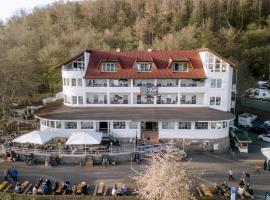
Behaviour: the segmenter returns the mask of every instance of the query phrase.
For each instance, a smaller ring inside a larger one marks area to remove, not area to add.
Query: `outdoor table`
[[[208,186],[204,185],[201,185],[201,189],[203,192],[205,196],[213,196],[213,195],[211,191]]]

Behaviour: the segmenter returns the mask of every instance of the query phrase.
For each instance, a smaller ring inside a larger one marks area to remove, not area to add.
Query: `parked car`
[[[259,134],[264,134],[268,132],[269,131],[265,125],[261,124],[257,125],[254,125],[252,129],[254,133]]]
[[[264,122],[264,126],[270,127],[270,120],[268,120]]]
[[[269,142],[270,142],[270,134],[264,134],[260,135],[256,138],[262,141]]]
[[[107,145],[109,147],[112,142],[112,145],[119,146],[120,146],[120,143],[118,139],[114,137],[110,136],[103,136],[100,144],[103,145]]]

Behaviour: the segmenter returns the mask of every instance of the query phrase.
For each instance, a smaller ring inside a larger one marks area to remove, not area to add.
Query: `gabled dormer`
[[[101,72],[117,72],[121,67],[119,62],[118,59],[103,59],[101,60],[100,61],[100,62],[98,66],[98,70],[99,68]]]
[[[168,68],[169,68],[174,72],[187,72],[189,71],[189,67],[191,67],[191,63],[187,57],[183,57],[181,56],[179,57],[172,57],[170,58]]]
[[[133,66],[136,70],[138,72],[152,72],[156,67],[154,63],[154,61],[152,57],[148,57],[140,58],[137,57],[134,63],[134,66]]]

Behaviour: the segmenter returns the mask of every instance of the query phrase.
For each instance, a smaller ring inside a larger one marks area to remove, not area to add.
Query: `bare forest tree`
[[[191,192],[193,183],[196,177],[191,174],[191,170],[190,165],[186,162],[181,161],[181,154],[175,149],[171,147],[165,147],[160,153],[154,154],[152,158],[149,161],[149,165],[147,165],[143,171],[142,175],[134,177],[137,183],[138,193],[141,198],[145,200],[188,200],[195,199]]]

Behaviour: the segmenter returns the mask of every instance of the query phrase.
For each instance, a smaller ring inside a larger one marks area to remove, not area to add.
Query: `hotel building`
[[[186,148],[197,148],[226,150],[229,144],[229,125],[236,117],[230,113],[234,111],[236,90],[235,74],[236,68],[232,62],[224,58],[210,49],[163,51],[150,50],[144,51],[104,51],[86,50],[61,64],[63,88],[63,101],[55,101],[44,106],[35,112],[35,116],[40,120],[40,129],[55,129],[59,130],[76,129],[110,134],[122,140],[129,140],[140,137],[145,143],[157,143],[161,141],[174,141],[184,144]]]

